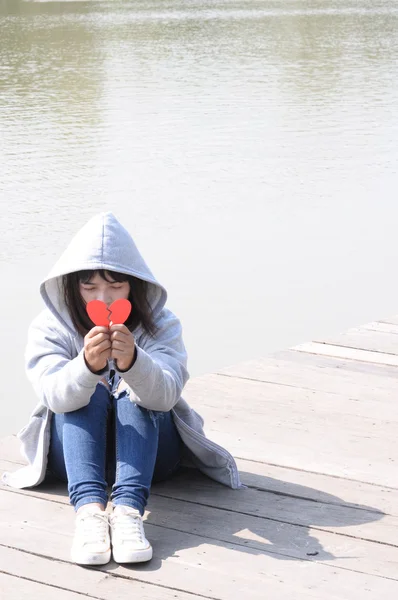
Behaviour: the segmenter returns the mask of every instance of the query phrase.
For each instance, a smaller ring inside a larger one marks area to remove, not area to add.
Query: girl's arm
[[[182,338],[182,328],[180,322],[174,314],[167,309],[163,309],[156,322],[158,329],[155,339],[145,334],[137,341],[136,350],[136,358],[132,367],[127,372],[120,371],[122,377],[135,394],[134,402],[148,409],[159,411],[170,411],[180,398],[182,390],[189,378],[187,367],[187,355]]]
[[[76,357],[72,359],[71,341],[51,315],[47,311],[43,311],[32,323],[28,332],[28,340],[25,355],[26,374],[36,393],[45,406],[55,413],[62,413],[76,410],[87,405],[102,375],[93,373],[88,368],[84,359],[84,348]]]

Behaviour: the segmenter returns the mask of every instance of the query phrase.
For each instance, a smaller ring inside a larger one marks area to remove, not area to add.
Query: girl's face
[[[122,282],[113,281],[110,273],[106,273],[106,276],[112,281],[107,281],[101,278],[101,277],[98,273],[86,283],[80,282],[79,285],[79,290],[83,300],[87,303],[93,300],[99,300],[104,302],[109,307],[116,299],[128,299],[130,291],[130,285],[128,281]]]

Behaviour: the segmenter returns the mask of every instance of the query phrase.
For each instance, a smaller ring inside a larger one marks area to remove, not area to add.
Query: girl
[[[130,563],[147,561],[152,558],[152,547],[144,535],[143,518],[152,482],[170,477],[182,463],[193,465],[212,478],[234,489],[242,487],[234,459],[228,452],[205,437],[202,419],[180,395],[188,379],[186,351],[182,339],[181,323],[165,306],[167,297],[166,289],[156,280],[141,256],[132,238],[111,212],[96,215],[77,234],[39,289],[46,307],[30,325],[25,359],[27,375],[39,399],[28,424],[18,434],[28,464],[17,472],[4,474],[3,481],[10,486],[24,488],[39,485],[49,473],[67,482],[70,501],[76,512],[76,523],[71,555],[74,562],[84,565],[106,564],[111,559],[111,548],[115,562]],[[92,300],[102,300],[108,307],[119,298],[129,299],[133,309],[124,325],[96,326],[87,315],[86,304]],[[111,485],[112,512],[107,512],[107,485]]]

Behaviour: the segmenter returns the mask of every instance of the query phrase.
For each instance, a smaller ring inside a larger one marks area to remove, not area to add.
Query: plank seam
[[[381,331],[377,329],[375,329],[369,326],[365,326],[361,329],[367,331],[374,333],[380,333],[388,335],[398,335],[398,331]]]
[[[344,348],[365,352],[377,354],[384,354],[384,355],[397,357],[398,354],[391,352],[379,350],[364,348],[359,348],[356,346],[349,345],[349,343],[336,343],[338,342],[331,343],[324,341],[314,339],[311,343],[320,344],[326,346]],[[383,333],[381,332],[374,332],[377,333]]]
[[[235,459],[248,463],[253,463],[283,469],[287,471],[296,471],[296,472],[312,474],[317,476],[330,478],[357,483],[379,488],[381,490],[398,491],[398,487],[389,486],[387,485],[348,477],[304,469],[288,465],[267,462],[245,457],[235,456]],[[1,455],[0,460],[17,465],[25,466],[27,463],[16,462],[1,458]],[[0,483],[0,490],[9,491],[8,488]]]
[[[112,578],[119,578],[128,581],[134,581],[140,584],[167,589],[173,592],[179,592],[186,595],[203,598],[206,600],[222,600],[216,597],[203,595],[203,594],[191,592],[183,589],[151,582],[135,578],[137,577],[130,577],[117,573],[108,571],[97,567],[95,572],[100,572]],[[74,566],[75,563],[60,559],[56,559],[36,552],[27,551],[19,548],[0,543],[0,547],[20,552],[24,554],[32,555],[43,559],[61,563],[70,566]],[[79,592],[69,589],[65,590],[68,591],[73,592],[84,596],[93,598],[96,600],[107,600],[104,598],[96,596],[91,596],[87,593]],[[48,584],[21,576],[22,579],[26,579],[33,582],[38,583],[59,589],[65,589],[52,584]],[[4,571],[0,571],[2,573],[19,578],[19,576],[13,575]]]
[[[398,491],[398,487],[390,486],[384,484],[376,483],[359,479],[355,479],[348,477],[304,469],[288,465],[267,462],[245,457],[236,456],[234,458],[243,462],[259,464],[272,467],[283,469],[287,471],[292,471],[311,474],[316,476],[337,479],[354,483],[358,483],[378,488],[382,491],[388,490],[393,491]],[[0,460],[12,464],[24,466],[26,465],[26,463],[14,462],[0,457]],[[0,481],[0,490],[10,491]]]
[[[17,465],[26,466],[27,464],[28,463],[21,462],[14,460],[5,459],[0,456],[0,460],[2,460],[4,462],[10,463],[12,465]]]
[[[322,477],[328,477],[341,480],[370,486],[378,488],[382,491],[398,491],[398,489],[393,487],[381,485],[369,482],[346,478],[335,475],[324,474],[313,471],[308,471],[292,467],[285,467],[287,466],[245,459],[240,457],[235,457],[242,462],[255,462],[266,466],[268,465],[277,468],[311,474]],[[255,485],[251,485],[242,480],[247,488],[263,493],[267,493],[289,498],[308,501],[325,505],[345,507],[345,503],[319,500],[320,499],[290,493],[286,491],[280,491],[264,487],[260,487]],[[369,508],[364,508],[359,505],[354,506],[359,510],[363,510],[377,514],[381,514],[387,516],[398,516],[391,513],[387,513],[377,510]],[[24,493],[22,490],[16,491],[9,489],[5,486],[0,485],[0,491],[19,493],[23,495]],[[155,496],[159,495],[156,491],[152,491],[150,496]],[[12,464],[21,464],[19,463],[11,463],[11,461],[6,461]],[[37,498],[41,498],[41,496],[33,496]],[[57,502],[56,500],[49,500]],[[243,471],[243,469],[238,470]]]
[[[352,400],[360,402],[363,400],[359,397],[357,397],[339,392],[318,388],[312,388],[300,385],[290,384],[278,381],[273,381],[240,375],[233,375],[222,373],[216,372],[215,375],[222,377],[227,377],[232,379],[236,379],[268,384],[277,386],[281,386],[291,388],[298,390],[310,391],[319,394],[325,394],[337,396],[341,398]],[[340,371],[339,373],[334,373],[333,376],[340,375]],[[320,373],[323,368],[319,368]],[[381,363],[372,363],[376,365]],[[377,399],[373,402],[377,403]],[[384,388],[382,391],[385,392]]]
[[[2,574],[19,579],[39,584],[50,588],[54,588],[63,591],[69,592],[89,598],[96,600],[108,600],[101,596],[94,596],[88,593],[84,592],[80,592],[70,588],[63,587],[53,584],[37,580],[26,576],[20,575],[16,575],[0,569],[0,574]],[[20,551],[19,549],[6,546],[0,545],[9,549]],[[60,562],[62,561],[57,561],[48,557],[44,557],[48,560],[53,560],[53,562]],[[27,554],[32,554],[31,552]]]
[[[397,581],[397,578],[377,574],[330,564],[324,561],[310,558],[293,556],[287,553],[278,552],[269,548],[263,553],[279,556],[304,562],[316,562],[326,568],[338,569],[350,572],[355,572],[361,574],[365,574],[369,576],[393,581]],[[119,578],[129,581],[133,580],[142,584],[151,585],[155,587],[165,588],[173,591],[177,591],[189,595],[203,598],[206,600],[222,600],[212,596],[205,596],[199,593],[195,593],[181,589],[154,583],[132,577],[127,577],[123,575],[109,572],[100,568],[95,569],[112,577]],[[208,536],[195,533],[182,532],[189,536],[198,537],[213,541],[221,542],[228,545],[242,547],[246,549],[258,550],[257,548],[253,548],[237,541],[229,542]],[[47,559],[69,565],[74,565],[74,563],[58,559],[53,559],[35,552],[31,552],[11,546],[0,544],[0,546],[6,548]],[[396,547],[392,545],[363,538],[356,538],[353,536],[345,536],[353,539],[357,539],[367,542],[376,543],[387,546]],[[163,529],[167,529],[181,533],[178,529],[159,526]],[[98,597],[91,596],[97,600],[106,600]],[[3,572],[8,575],[12,575],[6,572]],[[67,590],[72,592],[75,590]]]
[[[177,502],[184,502],[190,504],[207,507],[218,511],[222,511],[234,514],[238,514],[262,520],[285,524],[311,530],[325,532],[342,537],[359,540],[371,543],[375,543],[386,546],[398,548],[398,545],[349,534],[311,525],[291,522],[291,521],[256,515],[251,513],[227,508],[221,508],[209,503],[203,503],[187,499],[181,499],[165,494],[157,494],[155,496],[173,500]],[[229,542],[208,536],[204,534],[192,533],[171,527],[153,523],[150,523],[151,526],[163,529],[181,532],[187,535],[195,535],[201,538],[221,541],[225,543],[233,544],[247,548],[248,546],[235,541]],[[30,496],[45,502],[54,502],[68,507],[68,505],[58,500],[52,500],[31,494]],[[279,553],[280,552],[270,551],[271,553],[289,557],[292,555]],[[21,493],[10,490],[10,493]],[[388,515],[381,513],[386,516],[394,516]]]
[[[307,501],[326,506],[338,506],[343,508],[347,507],[346,503],[328,501],[324,501],[314,498],[293,494],[286,492],[274,490],[246,484],[248,488],[259,492],[272,494],[283,497]],[[31,492],[27,494],[22,491],[19,491],[2,487],[0,490],[1,491],[34,497],[38,499],[42,499],[46,501],[58,503],[62,505],[67,505],[67,504],[59,500],[48,498],[44,498]],[[354,509],[372,513],[378,515],[395,517],[396,515],[389,513],[387,513],[377,509],[365,507],[356,504],[349,507]],[[166,496],[159,492],[153,491],[150,497],[169,497],[176,500],[182,500],[174,495]],[[196,503],[202,505],[201,501]],[[240,511],[231,511],[235,513]]]
[[[368,360],[358,358],[348,357],[336,356],[332,354],[320,354],[314,350],[313,351],[294,348],[291,348],[290,351],[300,353],[313,355],[318,356],[327,356],[330,358],[335,358],[339,360],[343,360],[348,361],[357,362],[365,364],[379,365],[384,366],[393,367],[397,366],[387,362],[375,362]],[[357,349],[347,347],[345,348],[372,353],[373,351]],[[332,347],[332,345],[328,344],[323,344],[326,346]],[[339,345],[334,347],[340,347]],[[380,354],[386,354],[385,352]],[[393,356],[398,356],[396,355],[390,355]]]
[[[295,389],[321,393],[323,392],[329,394],[346,397],[339,392],[327,391],[321,390],[302,386],[298,385],[289,384],[281,382],[272,381],[254,378],[238,375],[231,375],[217,372],[215,375],[223,377],[228,377],[234,379],[238,379],[251,381],[273,385],[287,387]]]
[[[235,459],[258,464],[267,465],[273,467],[305,473],[347,481],[353,482],[380,488],[385,490],[398,491],[398,487],[394,487],[362,480],[358,479],[354,479],[337,475],[308,470],[303,469],[296,467],[273,463],[270,463],[253,459],[252,458],[248,459],[243,457],[235,456]]]
[[[247,485],[248,488],[263,493],[275,494],[275,495],[294,499],[303,500],[320,504],[328,506],[338,506],[343,508],[347,508],[347,504],[338,502],[324,501],[314,498],[292,494],[286,492],[282,492],[265,488],[261,488],[256,486]],[[355,504],[356,505],[351,504],[348,508],[352,508],[356,510],[360,510],[384,516],[397,516],[382,511],[377,509],[370,508]]]
[[[171,496],[157,494],[159,496],[173,500],[207,507],[216,510],[228,512],[234,514],[239,514],[262,520],[280,523],[311,530],[324,532],[343,537],[362,541],[370,543],[375,543],[380,545],[394,548],[398,548],[398,543],[396,544],[381,541],[336,531],[321,527],[308,524],[306,525],[285,520],[278,519],[270,517],[261,516],[241,511],[218,507],[209,503],[205,504],[186,499],[182,500]],[[156,526],[177,531],[181,532],[180,530],[169,527],[165,527],[161,525],[156,525]],[[200,534],[194,534],[200,537],[211,539],[218,539]],[[234,542],[224,542],[227,543],[231,543],[236,544],[235,540]],[[271,552],[275,554],[282,554],[275,552]],[[243,545],[238,543],[237,545]],[[244,547],[248,547],[245,544]]]

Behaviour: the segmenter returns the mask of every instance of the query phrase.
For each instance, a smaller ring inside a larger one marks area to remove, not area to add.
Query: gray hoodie
[[[137,348],[137,358],[129,371],[123,372],[122,377],[133,393],[134,402],[150,410],[171,412],[178,431],[184,443],[185,453],[191,463],[211,478],[234,489],[242,487],[235,461],[229,452],[207,439],[203,430],[203,420],[180,395],[188,379],[186,350],[183,343],[181,324],[175,315],[165,307],[168,292],[157,281],[144,261],[131,236],[110,211],[93,217],[75,236],[40,287],[40,293],[47,307],[34,319],[29,329],[25,356],[26,372],[39,401],[26,426],[17,435],[21,442],[21,453],[29,464],[12,473],[4,473],[2,482],[17,488],[33,487],[41,483],[45,478],[50,438],[51,414],[77,410],[88,404],[96,386],[105,373],[94,374],[87,368],[84,358],[84,340],[74,327],[65,303],[62,285],[62,275],[85,269],[105,269],[131,275],[149,282],[148,297],[158,331],[154,339],[139,326],[133,332]]]

